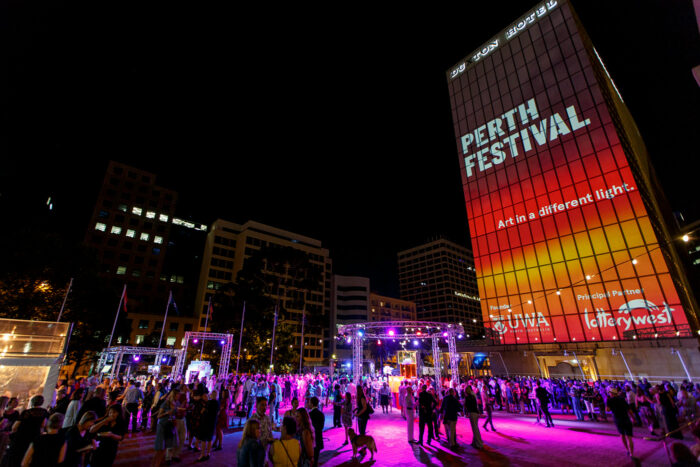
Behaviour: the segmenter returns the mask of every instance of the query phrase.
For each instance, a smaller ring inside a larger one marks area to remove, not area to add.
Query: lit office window
[[[163,241],[163,237],[159,236],[154,236],[154,243],[159,244],[161,244]]]
[[[117,275],[122,275],[126,274],[126,267],[124,266],[119,266],[117,269]]]
[[[134,238],[135,236],[135,230],[132,229],[128,229],[126,232],[126,236],[130,238]]]
[[[106,231],[106,224],[97,222],[95,226],[95,230],[104,231],[102,232]]]
[[[156,217],[156,213],[152,211],[147,211],[146,216],[146,217],[150,219],[154,219]]]
[[[111,231],[112,234],[121,234],[122,230],[122,228],[118,226],[112,226]]]
[[[176,337],[168,337],[166,343],[166,345],[170,346],[174,346],[176,341]]]
[[[119,204],[118,206],[118,210],[125,212],[127,212],[127,206],[124,204]]]
[[[149,234],[147,233],[141,233],[140,236],[140,240],[144,241],[148,241],[149,239]]]
[[[145,336],[143,335],[136,335],[136,344],[139,345],[144,341]]]
[[[142,215],[142,208],[138,207],[133,207],[132,209],[132,213],[136,215]]]
[[[160,214],[159,216],[159,220],[163,222],[168,222],[169,218],[169,216],[168,215]]]

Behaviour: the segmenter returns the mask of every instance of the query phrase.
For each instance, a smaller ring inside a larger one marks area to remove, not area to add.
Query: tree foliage
[[[241,350],[240,371],[262,371],[269,368],[276,308],[278,313],[274,340],[275,350],[273,363],[278,371],[292,371],[298,367],[299,355],[295,342],[295,337],[302,315],[306,316],[306,334],[320,326],[320,313],[308,307],[306,303],[310,296],[310,291],[318,289],[320,279],[317,269],[310,263],[306,254],[294,248],[267,246],[253,252],[237,275],[235,282],[226,285],[217,291],[213,300],[212,331],[234,333],[236,344],[240,335],[244,304],[245,312]],[[235,369],[237,345],[232,354]]]

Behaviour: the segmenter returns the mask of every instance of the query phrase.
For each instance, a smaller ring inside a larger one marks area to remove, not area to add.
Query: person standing
[[[14,423],[11,430],[13,434],[11,439],[10,448],[7,454],[10,466],[20,465],[28,447],[35,439],[39,437],[44,427],[49,416],[48,411],[42,407],[45,398],[39,394],[31,398],[30,403],[30,407],[22,412],[18,419]]]
[[[271,443],[268,455],[270,461],[274,467],[297,467],[301,456],[301,447],[299,441],[294,437],[297,430],[297,426],[295,420],[290,417],[284,417],[281,426],[281,435],[279,440],[275,440]]]
[[[63,424],[62,428],[69,428],[75,425],[78,421],[78,414],[82,405],[82,399],[84,392],[84,388],[79,388],[75,390],[71,396],[71,400],[65,413],[65,417],[63,419]]]
[[[545,417],[546,427],[554,427],[553,421],[551,415],[549,411],[550,395],[548,391],[543,387],[541,385],[540,381],[538,381],[536,386],[535,395],[539,403],[540,409]],[[539,412],[538,415],[539,418]]]
[[[423,446],[423,436],[426,423],[428,427],[428,436],[427,442],[428,446],[434,438],[432,415],[435,408],[435,399],[427,390],[427,385],[424,384],[418,398],[419,420],[419,444]]]
[[[414,435],[415,413],[415,400],[411,386],[406,385],[404,398],[402,403],[402,407],[404,411],[407,422],[407,435],[409,443],[415,443]]]
[[[342,411],[343,401],[340,389],[340,385],[336,383],[334,386],[333,397],[333,428],[338,428],[342,427],[341,419],[341,415]]]
[[[477,449],[483,449],[483,442],[480,434],[478,421],[479,419],[477,400],[473,390],[468,384],[465,389],[465,410],[467,411],[471,426],[473,436],[471,445]]]
[[[140,382],[132,380],[122,397],[126,403],[127,417],[127,429],[131,422],[132,432],[133,433],[140,431],[137,427],[137,420],[139,404],[144,399],[143,393],[140,389]]]
[[[456,436],[456,429],[459,412],[462,410],[462,406],[456,396],[456,391],[454,388],[450,388],[447,396],[443,397],[441,408],[443,415],[443,422],[445,426],[446,435],[450,448],[453,449],[457,447]]]
[[[237,465],[243,467],[264,467],[264,462],[265,452],[259,440],[260,436],[260,428],[259,423],[255,420],[248,420],[245,425],[238,447],[237,454]]]
[[[323,431],[325,423],[325,415],[318,409],[319,399],[316,397],[311,398],[312,411],[309,413],[315,436],[313,467],[318,467],[320,451],[324,448],[323,437]]]
[[[406,395],[407,381],[403,380],[399,386],[398,395],[399,402],[401,409],[401,414],[405,420],[407,418],[406,415],[404,405],[405,405],[405,401],[404,400]]]
[[[571,400],[571,405],[575,415],[578,421],[584,421],[584,417],[581,409],[580,400],[580,391],[577,385],[573,384],[574,383],[569,383],[570,387],[568,393]]]
[[[79,467],[88,465],[86,457],[89,453],[95,449],[96,443],[91,438],[89,430],[94,424],[97,419],[97,415],[92,411],[88,411],[82,417],[78,423],[67,430],[65,435],[67,446],[66,457],[63,467]]]
[[[380,399],[380,404],[382,408],[382,413],[389,413],[389,400],[391,393],[390,389],[387,382],[384,382],[382,386],[379,391]]]
[[[154,466],[159,467],[165,458],[167,451],[173,447],[175,435],[175,427],[173,421],[177,407],[175,399],[178,395],[180,387],[174,386],[168,394],[159,405],[159,408],[154,417],[152,423],[156,425],[156,434],[154,448],[155,452],[154,461]]]
[[[493,403],[489,389],[488,384],[484,384],[481,389],[480,395],[482,402],[482,406],[487,415],[486,421],[484,422],[483,427],[487,432],[488,430],[487,425],[490,424],[492,431],[496,431],[492,421]]]
[[[127,430],[126,423],[122,415],[122,410],[120,405],[112,405],[107,410],[106,416],[95,424],[90,429],[90,433],[95,433],[99,441],[99,445],[92,455],[90,465],[92,467],[108,467],[112,465],[116,457],[119,444]]]
[[[628,456],[633,457],[634,444],[632,440],[633,434],[633,428],[631,420],[634,414],[624,398],[619,395],[618,390],[614,387],[609,388],[609,396],[606,404],[612,413],[615,424],[621,436],[622,442],[627,451]]]
[[[346,392],[345,397],[342,404],[341,411],[341,421],[344,428],[345,436],[345,441],[342,446],[349,444],[348,431],[352,426],[352,397],[350,392]]]
[[[142,402],[141,419],[141,431],[147,431],[148,427],[149,416],[152,408],[155,394],[155,389],[153,385],[149,383],[146,387],[146,391],[144,393]]]
[[[273,426],[272,421],[269,416],[266,415],[267,407],[267,399],[264,397],[258,397],[256,405],[256,412],[250,416],[250,420],[257,420],[260,426],[260,440],[264,449],[267,449],[267,447],[273,440],[272,430]]]
[[[366,428],[370,415],[370,406],[368,402],[364,391],[362,385],[358,384],[356,387],[357,396],[356,401],[356,416],[358,420],[358,428],[359,434],[364,436],[366,433]]]
[[[64,416],[60,413],[55,413],[48,418],[47,431],[31,442],[22,460],[22,467],[36,467],[55,466],[63,464],[66,455],[67,447],[65,435],[59,431],[62,428]]]

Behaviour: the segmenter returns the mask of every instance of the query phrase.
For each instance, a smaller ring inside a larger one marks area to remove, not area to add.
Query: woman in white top
[[[84,392],[84,388],[78,388],[71,396],[71,400],[67,408],[65,416],[63,421],[62,428],[69,428],[78,423],[77,416],[82,405],[82,397]]]

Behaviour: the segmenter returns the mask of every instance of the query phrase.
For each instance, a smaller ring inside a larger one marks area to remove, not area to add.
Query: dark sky
[[[12,0],[1,15],[9,32],[8,86],[3,86],[3,126],[6,130],[1,172],[2,195],[35,210],[48,195],[54,195],[56,211],[82,237],[108,160],[113,159],[157,173],[159,183],[180,192],[180,213],[205,223],[219,217],[238,222],[252,219],[319,239],[331,250],[336,273],[370,276],[377,291],[397,294],[396,251],[420,244],[439,233],[468,245],[465,211],[445,71],[535,5],[534,1],[466,2],[458,9],[414,8],[278,10],[270,5],[257,11],[232,7],[212,8],[189,2],[183,10],[162,3],[65,1],[27,2]],[[637,1],[581,0],[572,2],[640,128],[672,206],[692,220],[700,218],[695,193],[697,172],[689,170],[698,155],[700,93],[690,70],[700,62],[700,43],[691,0]]]

